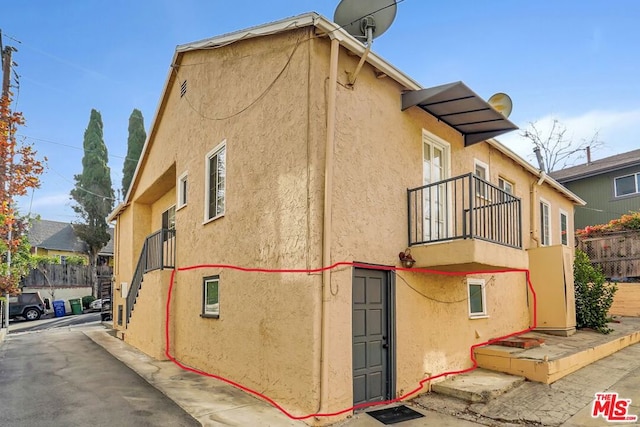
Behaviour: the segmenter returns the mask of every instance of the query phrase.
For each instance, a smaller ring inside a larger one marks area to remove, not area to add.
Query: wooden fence
[[[91,286],[92,280],[91,267],[86,265],[50,264],[38,269],[34,269],[26,276],[22,279],[21,283],[22,287],[71,287],[75,286],[82,287]],[[111,267],[101,265],[98,269],[98,274],[106,274],[111,275]]]
[[[613,281],[636,281],[640,280],[640,231],[620,231],[599,235],[583,237],[578,235],[578,248],[586,253],[593,264],[601,268],[606,278]]]

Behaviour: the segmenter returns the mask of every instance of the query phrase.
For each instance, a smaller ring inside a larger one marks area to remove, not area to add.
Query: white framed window
[[[614,178],[614,185],[615,197],[620,197],[640,193],[640,173],[637,173],[629,175]]]
[[[540,215],[540,244],[543,246],[551,246],[551,237],[550,210],[551,210],[549,202],[541,198],[539,203]]]
[[[216,276],[211,276],[203,278],[203,294],[202,317],[209,317],[218,318],[220,314],[219,285],[220,278],[217,274]]]
[[[477,177],[483,179],[481,180],[489,181],[489,166],[485,163],[477,159],[474,159],[474,172]],[[486,184],[482,181],[476,180],[476,195],[480,197],[487,198],[489,190]]]
[[[172,206],[162,213],[162,229],[169,230],[175,230],[175,218],[176,206],[174,205]]]
[[[563,246],[564,245],[568,245],[568,232],[569,226],[568,221],[569,217],[567,212],[563,210],[560,210],[560,240]]]
[[[469,318],[475,318],[488,317],[486,305],[485,279],[467,278],[468,298]]]
[[[177,210],[187,205],[188,183],[187,177],[189,173],[185,172],[179,176],[177,186],[178,191],[177,192]]]
[[[499,177],[498,181],[498,185],[500,189],[511,195],[514,195],[514,184],[511,182],[501,177]]]
[[[206,155],[205,162],[206,175],[205,180],[205,222],[213,220],[224,215],[225,209],[226,175],[226,140]]]

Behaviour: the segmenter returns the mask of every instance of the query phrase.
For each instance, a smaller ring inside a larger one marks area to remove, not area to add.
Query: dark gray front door
[[[378,270],[355,269],[353,283],[353,313],[352,317],[353,331],[353,382],[354,404],[387,400],[390,398],[389,363],[389,333],[390,327],[389,310],[390,290],[387,272]]]

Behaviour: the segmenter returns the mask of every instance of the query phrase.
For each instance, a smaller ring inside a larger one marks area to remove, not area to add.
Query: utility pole
[[[2,47],[2,34],[0,30],[0,47],[2,63],[2,72],[3,76],[2,87],[2,100],[9,100],[9,95],[12,61],[12,53],[15,49],[10,46]],[[4,196],[6,193],[6,184],[5,180],[7,167],[6,159],[0,159],[0,188]],[[0,320],[0,325],[3,324],[8,328],[9,322],[9,294],[5,292],[4,308],[3,312],[4,318]],[[7,252],[7,275],[10,275],[11,259],[11,249],[9,245]],[[10,133],[9,124],[9,117],[0,117],[0,120],[5,121],[7,125],[6,133]],[[11,235],[11,231],[9,231],[9,238]]]
[[[10,79],[10,74],[12,62],[12,53],[14,48],[7,46],[2,50],[2,58],[3,78],[2,93],[2,97],[9,97]]]
[[[7,46],[3,48],[1,46],[1,30],[0,33],[0,45],[2,61],[2,72],[3,76],[2,87],[2,100],[9,100],[10,81],[12,61],[12,53],[14,48]],[[3,194],[5,193],[5,181],[7,164],[6,166],[6,159],[0,159],[0,188]],[[10,132],[9,125],[9,117],[3,115],[0,120],[6,122],[7,126],[6,132]],[[6,113],[8,116],[9,112],[7,109]]]

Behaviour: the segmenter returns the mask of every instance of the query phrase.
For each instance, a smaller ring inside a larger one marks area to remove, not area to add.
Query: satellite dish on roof
[[[395,18],[397,10],[396,0],[341,0],[334,13],[334,22],[355,37],[370,45],[373,39],[384,33],[391,25]]]
[[[503,93],[496,93],[489,98],[488,103],[497,111],[502,114],[505,118],[509,117],[512,111],[512,100],[507,94]]]

